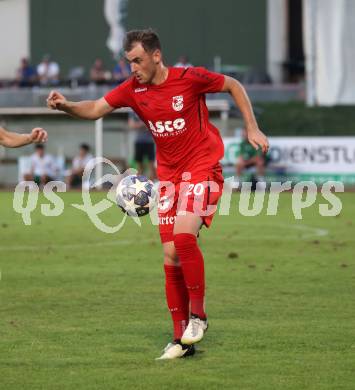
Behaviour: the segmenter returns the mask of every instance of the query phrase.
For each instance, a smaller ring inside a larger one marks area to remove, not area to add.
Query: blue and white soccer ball
[[[131,216],[141,217],[148,214],[155,206],[157,197],[157,192],[152,181],[141,175],[130,175],[123,178],[119,183],[116,190],[116,201],[119,208],[125,213]]]

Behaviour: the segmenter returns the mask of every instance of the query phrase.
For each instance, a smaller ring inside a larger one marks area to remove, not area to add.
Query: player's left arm
[[[10,132],[1,127],[0,128],[0,145],[11,148],[15,148],[19,147],[33,143],[39,143],[46,142],[47,138],[47,133],[44,129],[40,128],[34,128],[31,133],[27,134],[19,134],[14,132]]]
[[[250,100],[243,86],[238,81],[233,78],[228,76],[224,76],[225,78],[224,84],[221,92],[226,92],[230,93],[236,105],[240,110],[244,119],[245,125],[247,132],[248,136],[248,140],[252,146],[256,149],[260,149],[265,153],[268,151],[269,145],[267,137],[264,134],[259,128],[254,114]]]

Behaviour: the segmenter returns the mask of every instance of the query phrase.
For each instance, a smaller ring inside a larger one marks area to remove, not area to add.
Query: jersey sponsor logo
[[[162,225],[171,225],[175,224],[176,220],[176,216],[170,216],[172,217],[167,216],[165,217],[159,217],[159,224]]]
[[[173,121],[172,120],[162,121],[158,121],[154,123],[152,121],[148,121],[149,125],[150,128],[153,133],[153,134],[158,136],[164,133],[167,134],[172,134],[176,135],[177,133],[178,132],[184,129],[186,124],[184,119],[182,118],[178,118]]]
[[[147,90],[146,86],[145,88],[137,88],[133,91],[136,93],[148,91]]]
[[[181,95],[177,96],[174,96],[172,99],[172,106],[175,111],[181,111],[183,108],[183,96]]]

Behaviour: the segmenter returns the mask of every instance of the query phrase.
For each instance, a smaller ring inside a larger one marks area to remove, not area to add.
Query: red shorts
[[[173,231],[176,218],[177,215],[182,215],[187,212],[192,212],[201,217],[204,225],[209,228],[216,210],[218,201],[222,194],[224,180],[221,166],[218,164],[210,170],[203,172],[186,174],[177,181],[171,182],[160,182],[158,211],[159,221],[159,230],[162,243],[166,242],[173,241]]]

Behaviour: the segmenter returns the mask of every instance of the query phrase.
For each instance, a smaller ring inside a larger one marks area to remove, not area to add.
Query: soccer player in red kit
[[[203,224],[209,226],[223,187],[223,177],[219,161],[224,156],[223,143],[218,131],[209,121],[205,98],[206,93],[229,92],[243,115],[249,141],[256,149],[261,148],[265,153],[268,148],[267,138],[258,128],[250,102],[243,87],[235,79],[198,67],[182,68],[166,67],[163,62],[159,38],[152,29],[127,32],[124,44],[125,56],[131,67],[132,76],[101,99],[94,101],[69,102],[58,91],[52,91],[48,97],[47,101],[50,108],[64,111],[76,117],[87,119],[97,119],[120,107],[131,107],[151,131],[156,144],[157,154],[157,174],[160,181],[159,227],[163,249],[167,304],[172,316],[174,331],[173,341],[167,345],[160,359],[172,359],[191,355],[195,352],[194,344],[202,339],[207,328],[207,320],[204,304],[205,287],[204,260],[197,242],[197,235]]]

